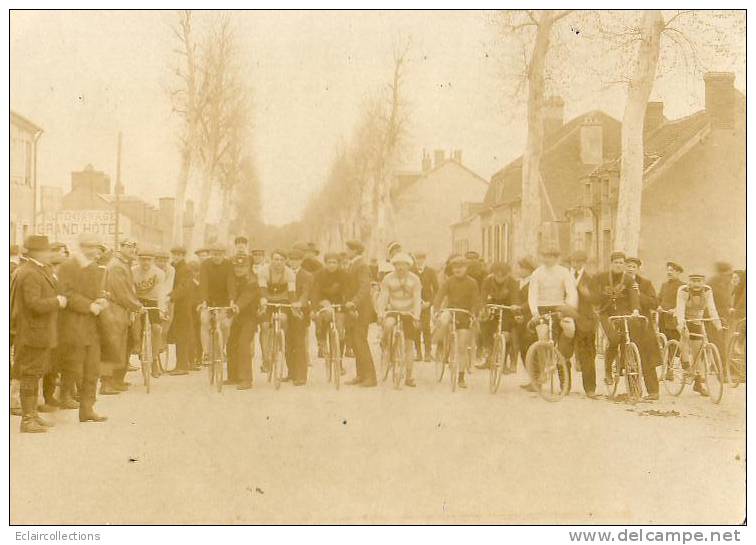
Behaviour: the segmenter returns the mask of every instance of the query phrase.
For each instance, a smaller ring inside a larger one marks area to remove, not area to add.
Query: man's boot
[[[703,380],[700,376],[696,376],[694,380],[693,391],[698,392],[701,396],[705,397],[709,397],[709,392]]]
[[[465,373],[466,372],[462,371],[458,373],[458,384],[459,388],[467,389],[467,386],[465,378]]]
[[[80,422],[103,422],[107,420],[107,417],[97,414],[94,410],[92,405],[87,405],[81,404],[79,411],[79,418]]]
[[[114,389],[112,378],[103,376],[101,380],[100,390],[99,391],[100,395],[117,395],[121,392],[115,388]]]
[[[42,433],[47,431],[47,427],[39,423],[35,418],[35,408],[37,401],[36,396],[23,395],[21,398],[22,416],[20,427],[20,431],[23,433]]]

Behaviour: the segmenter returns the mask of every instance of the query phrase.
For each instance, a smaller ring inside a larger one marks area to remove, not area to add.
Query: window
[[[608,202],[611,196],[610,191],[609,178],[604,178],[601,182],[601,196],[602,202]]]
[[[602,260],[605,266],[608,265],[608,261],[612,250],[612,242],[611,231],[606,228],[603,232],[603,251],[604,255]]]
[[[592,183],[589,181],[584,184],[584,205],[587,206],[591,206],[592,204]]]
[[[593,240],[593,231],[588,231],[584,233],[584,237],[583,250],[590,256],[596,257],[595,254],[595,250]]]

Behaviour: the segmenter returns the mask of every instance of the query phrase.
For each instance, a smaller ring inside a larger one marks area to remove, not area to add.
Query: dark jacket
[[[28,260],[16,269],[11,288],[11,313],[14,330],[14,345],[19,346],[24,345],[39,348],[53,348],[57,346],[57,317],[59,308],[58,293],[56,282],[51,273],[46,267]]]
[[[666,310],[674,310],[677,302],[677,293],[679,289],[684,283],[678,279],[670,279],[661,285],[659,293],[659,306]],[[671,330],[675,329],[677,325],[676,320],[673,316],[665,313],[661,317],[660,323],[663,328]]]
[[[421,272],[416,267],[412,271],[420,278],[422,286],[421,297],[423,302],[432,302],[437,294],[439,288],[439,284],[437,274],[435,270],[429,267],[425,266]]]
[[[85,265],[83,256],[73,255],[61,264],[57,274],[61,293],[67,297],[67,306],[59,314],[59,323],[60,343],[76,346],[88,346],[99,342],[98,324],[97,317],[90,311],[90,305],[99,297],[103,295],[104,268],[99,267],[95,261]]]
[[[324,268],[314,274],[310,299],[313,305],[319,305],[322,301],[327,300],[333,304],[344,304],[349,284],[348,272],[338,269],[332,273]]]
[[[732,273],[728,274],[718,274],[708,279],[706,284],[711,287],[715,306],[720,317],[726,317],[733,305],[732,298],[732,288],[731,283]]]
[[[375,312],[373,302],[371,296],[371,283],[370,268],[365,262],[364,257],[360,256],[350,263],[348,271],[348,276],[349,286],[347,292],[347,302],[351,302],[356,306],[360,321],[372,322],[375,318]]]
[[[634,281],[638,286],[638,295],[640,308],[640,312],[650,320],[650,313],[658,307],[658,300],[655,289],[651,281],[637,274]]]
[[[233,269],[231,262],[225,259],[219,264],[215,264],[211,259],[206,259],[200,266],[200,294],[201,300],[207,303],[211,307],[222,307],[229,306],[230,302],[234,298],[233,287],[234,282]]]
[[[238,313],[234,318],[235,322],[237,320],[245,322],[256,320],[260,297],[260,289],[255,278],[252,274],[248,277],[235,277],[235,292],[236,296],[235,303],[238,308]]]
[[[303,259],[301,267],[309,273],[314,274],[322,269],[323,269],[323,264],[316,258],[312,257],[308,257]]]
[[[599,307],[598,312],[607,316],[624,315],[631,314],[635,309],[640,310],[640,306],[638,290],[633,288],[633,281],[627,273],[614,274],[609,271],[605,271],[595,276],[592,297],[593,303]]]
[[[578,315],[576,319],[576,325],[579,330],[583,332],[589,332],[595,330],[595,324],[596,316],[593,303],[593,291],[594,277],[584,270],[577,283],[578,297]]]

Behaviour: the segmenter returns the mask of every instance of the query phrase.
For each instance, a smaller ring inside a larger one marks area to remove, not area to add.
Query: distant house
[[[31,235],[35,223],[36,205],[36,168],[37,144],[43,130],[30,120],[11,110],[10,117],[10,212],[10,244],[22,244],[25,237]]]
[[[675,260],[685,267],[687,271],[698,270],[708,274],[715,259],[727,261],[739,267],[745,267],[746,237],[746,135],[745,96],[734,88],[734,73],[713,72],[705,75],[705,108],[681,119],[669,120],[663,116],[663,103],[653,102],[648,104],[644,129],[644,182],[639,256],[646,264],[645,273],[657,282],[663,278],[666,260]],[[615,157],[582,178],[583,202],[568,213],[572,226],[572,246],[585,248],[594,257],[598,252],[600,263],[606,264],[611,246],[616,211],[620,161]]]
[[[558,242],[563,251],[569,251],[570,228],[566,213],[576,205],[582,190],[582,178],[592,172],[609,158],[615,157],[619,154],[621,125],[617,120],[601,111],[593,111],[580,115],[565,124],[563,119],[564,103],[560,97],[551,97],[545,105],[544,133],[545,143],[541,166],[543,184],[541,193],[543,227],[539,236]],[[517,260],[522,182],[522,157],[519,157],[494,174],[486,194],[480,206],[473,208],[451,225],[453,248],[467,247],[480,252],[487,262]]]
[[[461,150],[454,151],[449,156],[442,150],[435,150],[432,157],[424,152],[420,171],[404,171],[395,173],[392,194],[394,209],[393,214],[395,237],[408,252],[426,251],[429,262],[438,264],[447,258],[452,249],[448,239],[449,225],[458,220],[463,203],[480,202],[488,189],[488,182],[463,164]],[[323,248],[332,250],[341,248],[342,241],[350,238],[360,238],[358,225],[326,223],[320,242]]]

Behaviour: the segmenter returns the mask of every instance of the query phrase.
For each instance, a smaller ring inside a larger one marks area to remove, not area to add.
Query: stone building
[[[37,208],[37,151],[38,141],[43,132],[42,128],[18,113],[11,111],[10,116],[10,178],[9,183],[10,211],[10,244],[22,244],[25,237],[33,233]]]

